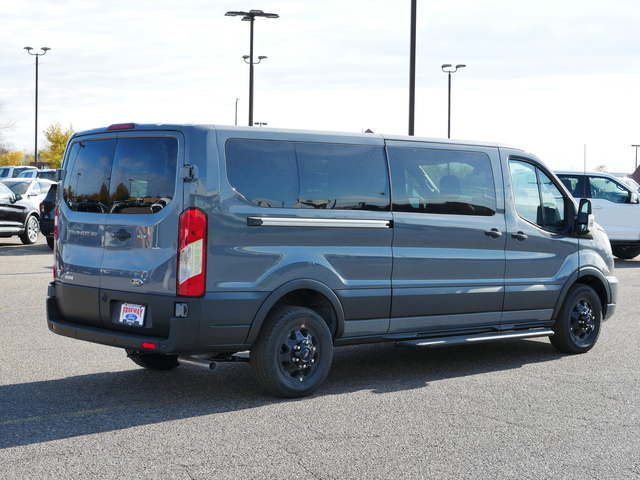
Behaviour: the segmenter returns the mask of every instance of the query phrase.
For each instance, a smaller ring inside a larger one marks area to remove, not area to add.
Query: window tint
[[[388,149],[393,187],[393,209],[397,211],[427,213],[491,216],[496,213],[496,194],[490,160],[486,153],[395,147]]]
[[[71,148],[66,169],[63,191],[65,201],[72,209],[77,211],[127,214],[140,213],[150,214],[158,212],[172,200],[175,188],[177,157],[177,139],[168,137],[128,137],[117,140],[110,139],[76,142]]]
[[[298,202],[298,174],[295,153],[294,144],[290,142],[239,140],[228,140],[226,144],[226,159],[228,180],[233,187],[249,201],[259,206],[268,207],[295,208]]]
[[[389,210],[389,184],[383,147],[330,144],[233,139],[226,142],[226,156],[227,174],[230,184],[249,201],[261,207],[330,209]]]
[[[563,231],[566,226],[565,201],[560,191],[549,177],[542,171],[534,165],[520,160],[510,160],[509,164],[512,181],[512,186],[517,212],[522,218],[547,230],[557,232]]]
[[[559,174],[558,176],[564,185],[572,195],[573,197],[578,198],[585,198],[589,197],[585,194],[585,187],[584,178],[582,175],[566,174]]]
[[[328,144],[296,143],[296,153],[299,167],[300,183],[300,208],[316,208],[358,210],[389,210],[390,201],[389,194],[388,176],[383,147]]]
[[[599,199],[603,199],[615,203],[628,203],[630,200],[630,191],[619,183],[611,179],[605,177],[591,176],[590,175],[589,180],[590,198]]]

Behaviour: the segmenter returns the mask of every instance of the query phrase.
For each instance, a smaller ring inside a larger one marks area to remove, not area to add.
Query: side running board
[[[395,345],[401,347],[433,347],[470,344],[511,339],[519,339],[551,336],[554,334],[553,330],[544,328],[530,330],[484,333],[485,334],[463,335],[423,339],[406,340],[396,342]]]

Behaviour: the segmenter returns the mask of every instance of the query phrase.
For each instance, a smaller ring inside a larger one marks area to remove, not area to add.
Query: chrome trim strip
[[[373,220],[351,219],[310,218],[284,217],[248,217],[247,222],[249,226],[291,227],[318,227],[341,228],[374,228],[378,229],[387,228],[391,228],[391,220]]]

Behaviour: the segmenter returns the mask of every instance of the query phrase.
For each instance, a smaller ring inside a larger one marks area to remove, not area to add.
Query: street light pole
[[[260,10],[250,10],[249,12],[237,11],[230,11],[225,14],[225,16],[243,16],[242,21],[250,21],[250,56],[243,56],[245,62],[249,64],[250,68],[249,89],[249,121],[248,119],[249,126],[253,126],[253,94],[254,72],[253,52],[254,26],[254,21],[256,17],[275,18],[279,18],[279,15],[271,13],[265,13]],[[256,64],[268,57],[261,56]],[[250,60],[247,62],[247,58]]]
[[[415,111],[415,87],[416,65],[416,32],[417,0],[411,0],[411,22],[410,45],[410,74],[409,97],[409,118],[408,135],[413,137],[414,133]]]
[[[463,68],[467,66],[463,64],[456,65],[453,69],[451,64],[443,64],[441,68],[444,72],[448,74],[448,134],[447,138],[450,138],[451,109],[451,75],[456,72],[459,68]]]
[[[51,49],[47,47],[41,47],[42,53],[32,53],[33,47],[23,47],[31,55],[36,57],[35,84],[35,120],[34,161],[35,167],[38,168],[38,145],[37,141],[38,135],[38,67],[39,63],[38,61],[40,56],[43,56]]]
[[[632,145],[630,146],[635,147],[635,167],[634,174],[638,167],[638,147],[640,147],[640,145]]]

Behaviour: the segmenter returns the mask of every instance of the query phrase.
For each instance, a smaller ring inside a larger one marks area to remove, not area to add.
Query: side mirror
[[[60,182],[63,178],[63,174],[64,170],[60,168],[58,168],[55,173],[54,180],[56,182]]]
[[[637,193],[631,192],[629,195],[629,203],[632,204],[636,204],[640,203],[639,198]]]
[[[593,226],[594,219],[592,213],[592,206],[590,200],[584,198],[580,200],[577,219],[576,226],[576,234],[580,235],[584,235],[588,233]]]

